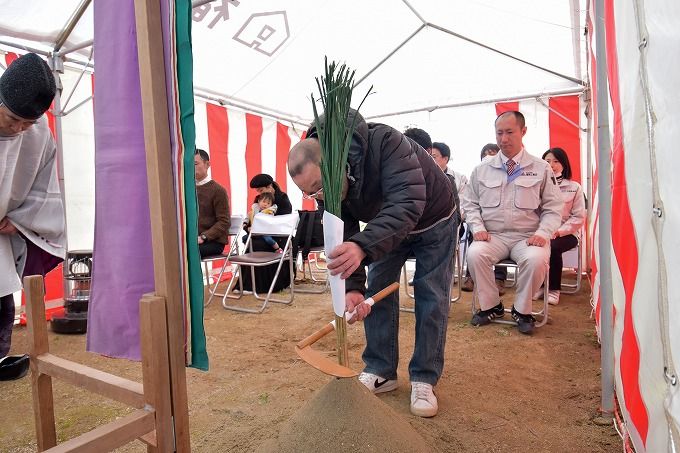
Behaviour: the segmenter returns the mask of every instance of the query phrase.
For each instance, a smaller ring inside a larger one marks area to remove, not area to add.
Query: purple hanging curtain
[[[154,285],[145,152],[133,0],[94,2],[94,44],[96,55],[95,154],[96,202],[92,288],[88,319],[87,350],[105,355],[139,360],[139,301],[143,294],[154,291]]]

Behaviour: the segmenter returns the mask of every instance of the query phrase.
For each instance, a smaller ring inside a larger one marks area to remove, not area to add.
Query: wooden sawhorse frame
[[[25,278],[27,321],[33,402],[38,451],[59,452],[101,452],[113,450],[138,438],[147,444],[149,452],[164,452],[175,451],[171,407],[171,396],[167,330],[165,298],[153,295],[144,295],[140,302],[140,325],[143,384],[126,379],[57,357],[49,353],[47,326],[44,314],[44,290],[42,276],[30,276]],[[138,409],[128,415],[57,445],[52,386],[52,378],[57,378],[76,386],[129,405]]]

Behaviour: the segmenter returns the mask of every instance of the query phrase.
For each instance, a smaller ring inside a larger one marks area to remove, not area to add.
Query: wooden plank
[[[50,376],[41,374],[38,368],[38,363],[36,359],[39,355],[46,354],[49,350],[47,328],[45,317],[44,292],[43,280],[42,276],[29,276],[24,279],[24,285],[26,297],[27,328],[29,347],[31,378],[31,383],[33,398],[33,408],[36,432],[38,451],[43,451],[56,445],[56,432],[52,385]]]
[[[146,153],[150,216],[152,225],[152,244],[154,263],[155,293],[166,298],[167,322],[168,331],[174,333],[168,337],[171,382],[172,408],[177,452],[190,452],[190,444],[183,330],[184,330],[183,304],[180,278],[178,230],[175,201],[172,191],[173,183],[167,99],[160,7],[159,0],[139,0],[134,2],[135,6],[136,30]]]
[[[156,449],[157,443],[156,436],[156,432],[155,430],[151,432],[146,434],[139,437],[139,441],[140,440],[147,444],[148,449],[147,451],[151,452],[160,451]]]
[[[74,362],[47,353],[37,357],[37,365],[39,372],[65,381],[73,385],[126,404],[136,408],[144,408],[144,397],[143,384],[105,372]]]
[[[53,448],[46,450],[50,453],[63,453],[67,452],[78,453],[107,452],[127,444],[154,429],[155,412],[141,409],[119,419],[94,429],[77,437],[64,442]]]
[[[140,302],[140,338],[142,350],[142,365],[145,401],[148,406],[154,408],[156,413],[155,427],[156,439],[156,444],[148,448],[149,452],[159,452],[174,451],[174,442],[171,406],[170,379],[167,334],[166,316],[165,301],[163,297],[152,295],[144,295]]]

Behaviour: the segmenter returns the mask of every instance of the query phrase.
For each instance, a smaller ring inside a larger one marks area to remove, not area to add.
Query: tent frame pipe
[[[413,13],[422,23],[424,25],[428,24],[427,23],[427,22],[413,6],[406,0],[402,0],[402,1]]]
[[[62,57],[70,53],[89,47],[93,45],[93,39],[92,39],[85,41],[66,49],[64,49],[56,53],[57,56]]]
[[[39,49],[21,44],[9,41],[4,40],[0,40],[0,45],[2,45],[14,48],[23,50],[47,57],[49,56],[49,52]]]
[[[80,83],[85,72],[90,66],[91,61],[93,53],[93,49],[92,49],[87,63],[82,69],[75,84],[74,85],[71,92],[67,98],[62,108],[58,112],[61,116],[63,113]],[[59,58],[59,53],[55,56]],[[82,101],[81,103],[78,105],[82,105]]]
[[[195,97],[216,103],[222,106],[228,105],[250,113],[254,113],[274,119],[278,121],[283,121],[288,122],[294,125],[300,125],[306,128],[308,127],[310,123],[306,123],[284,116],[269,113],[261,110],[255,109],[227,100],[223,98],[195,92],[194,95]]]
[[[601,352],[601,384],[602,388],[601,403],[601,412],[608,414],[613,414],[615,409],[614,402],[614,359],[613,336],[613,300],[611,246],[611,230],[612,226],[611,217],[611,152],[608,101],[607,59],[605,43],[605,21],[604,0],[595,0],[596,65],[598,129],[598,162],[599,244],[600,306]]]
[[[61,200],[64,207],[65,216],[67,218],[66,205],[64,167],[63,148],[62,125],[62,117],[56,112],[61,112],[61,95],[63,88],[60,76],[60,68],[63,72],[63,65],[57,63],[60,57],[52,56],[50,64],[57,88],[54,98],[55,128],[54,132],[56,145],[57,170],[57,174]],[[65,217],[64,228],[65,245],[65,249],[68,253],[68,222]]]
[[[423,23],[412,33],[394,49],[389,53],[377,64],[371,69],[354,84],[354,88],[360,84],[376,70],[381,66],[398,51],[414,37],[427,26]]]
[[[542,98],[538,97],[537,96],[536,101],[542,105],[551,112],[553,113],[569,124],[578,129],[582,132],[587,132],[587,129],[582,127],[568,118],[558,111],[554,109],[544,102]]]
[[[224,104],[237,106],[240,104],[239,108],[246,109],[255,113],[257,113],[256,109],[270,117],[279,116],[286,120],[300,124],[304,124],[308,126],[312,120],[278,110],[270,108],[266,106],[249,102],[245,100],[231,96],[210,89],[194,86],[194,94],[198,96],[199,94],[204,97],[214,96],[216,101]]]
[[[64,117],[68,115],[82,106],[86,104],[91,100],[93,99],[93,98],[92,94],[85,99],[80,102],[75,106],[67,111],[63,111],[58,114],[55,114],[55,116],[62,117]]]
[[[582,79],[581,64],[581,57],[580,34],[582,30],[580,20],[580,10],[579,8],[580,0],[570,0],[570,7],[572,30],[572,44],[574,64],[574,73],[578,79]]]
[[[586,218],[588,222],[592,220],[592,208],[593,204],[592,195],[593,186],[592,149],[592,138],[593,118],[592,111],[590,111],[587,116],[587,133],[586,152],[587,156],[586,169],[586,192],[591,198],[586,207]],[[585,228],[585,252],[586,273],[590,274],[592,269],[589,252],[591,249],[591,243],[592,239],[589,228]],[[585,92],[586,95],[584,101],[588,105],[592,105],[591,99],[592,95],[592,91],[589,87]]]
[[[192,3],[192,9],[195,8],[202,6],[205,4],[212,2],[216,0],[193,0]]]
[[[441,26],[428,22],[427,26],[435,29],[488,50],[537,69],[551,74],[560,78],[565,79],[581,86],[585,86],[585,82],[579,79],[565,75],[547,68],[512,55],[510,54],[472,39]]]
[[[23,51],[35,53],[44,57],[49,58],[53,53],[49,51],[42,49],[38,49],[33,47],[18,43],[4,40],[0,40],[0,45],[3,46],[9,47]],[[62,57],[64,62],[74,63],[76,65],[84,66],[85,64],[83,61],[76,59],[68,57]]]
[[[81,18],[89,6],[92,0],[82,0],[81,2],[70,18],[68,20],[64,28],[59,35],[56,40],[54,48],[54,52],[58,52],[66,41]]]
[[[536,93],[521,94],[514,96],[503,96],[495,98],[491,98],[447,104],[437,105],[381,114],[377,114],[365,117],[365,119],[369,119],[382,118],[426,111],[431,112],[436,110],[479,105],[495,103],[541,98],[541,97],[560,96],[579,94],[583,93],[583,88],[579,87],[570,88]]]

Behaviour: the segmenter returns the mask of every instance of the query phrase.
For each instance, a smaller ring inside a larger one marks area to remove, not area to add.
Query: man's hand
[[[342,279],[347,279],[360,265],[366,254],[355,242],[344,242],[331,251],[332,252],[328,255],[329,261],[327,266],[330,271],[331,275],[340,275]]]
[[[561,236],[559,230],[557,232],[556,230],[552,237],[552,239],[555,239]]]
[[[0,222],[0,234],[5,234],[9,235],[11,234],[15,234],[18,232],[17,228],[13,225],[7,217],[4,217]]]
[[[356,313],[354,317],[347,322],[352,325],[354,322],[359,321],[364,319],[370,314],[371,308],[369,305],[364,303],[364,295],[357,291],[350,291],[346,293],[345,299],[346,307],[346,311],[349,312],[356,309]]]
[[[199,245],[204,243],[204,240],[200,237],[202,236],[198,236],[198,243]]]
[[[473,240],[476,241],[489,241],[490,239],[490,234],[486,231],[479,231],[481,232],[474,233],[473,236]]]
[[[534,235],[530,237],[526,241],[529,246],[534,246],[543,247],[547,242],[547,240],[541,236],[537,235]]]

